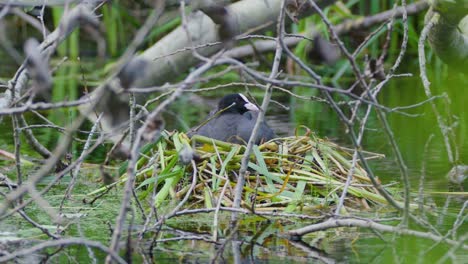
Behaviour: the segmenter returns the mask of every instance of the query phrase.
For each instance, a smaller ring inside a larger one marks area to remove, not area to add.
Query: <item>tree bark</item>
[[[192,54],[191,50],[185,50],[169,56],[168,55],[188,47],[194,47],[211,43],[219,43],[207,46],[196,50],[202,55],[207,56],[213,55],[224,47],[221,38],[218,33],[218,26],[206,15],[200,11],[198,11],[188,16],[187,27],[192,39],[189,39],[185,29],[181,26],[176,29],[139,56],[150,61],[147,77],[136,82],[136,86],[141,87],[159,85],[172,80],[185,73],[199,61]],[[250,32],[251,30],[257,28],[264,29],[266,28],[261,26],[273,26],[276,22],[280,10],[281,0],[246,0],[237,2],[226,7],[228,13],[237,24],[237,30],[242,33]],[[328,0],[321,0],[320,3],[324,6],[331,4],[336,1]]]
[[[448,1],[439,0],[431,3],[431,7],[426,16],[426,23],[430,21],[434,23],[434,25],[430,31],[428,36],[429,43],[436,54],[440,59],[453,68],[463,73],[468,74],[468,4],[467,0],[459,0],[453,3]],[[436,12],[440,15],[435,15]]]

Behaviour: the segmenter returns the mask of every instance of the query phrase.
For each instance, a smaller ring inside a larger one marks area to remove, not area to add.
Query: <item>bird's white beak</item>
[[[247,103],[243,106],[248,110],[250,111],[254,111],[257,112],[261,110],[254,104],[249,101],[246,96],[241,93],[239,93],[239,96],[243,98],[242,99]]]
[[[244,105],[246,109],[250,110],[248,111],[253,111],[257,112],[261,110],[254,104],[250,102],[249,102]]]

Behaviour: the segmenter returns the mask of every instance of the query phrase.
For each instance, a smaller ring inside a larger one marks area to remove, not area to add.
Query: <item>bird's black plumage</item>
[[[248,142],[251,135],[257,119],[259,111],[259,108],[252,103],[242,94],[228,94],[220,100],[216,109],[211,112],[207,122],[192,133],[188,135],[196,134],[227,142],[238,143]],[[257,134],[256,144],[267,141],[275,137],[274,131],[265,122],[262,122]]]

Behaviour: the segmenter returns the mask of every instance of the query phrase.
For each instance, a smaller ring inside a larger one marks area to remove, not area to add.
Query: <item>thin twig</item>
[[[240,208],[247,169],[248,164],[253,147],[256,141],[257,136],[260,126],[264,119],[265,113],[267,109],[271,96],[272,90],[272,86],[270,83],[266,88],[266,89],[261,108],[262,109],[258,116],[250,137],[245,151],[241,161],[241,168],[240,168],[235,189],[235,195],[233,203],[233,208]],[[276,78],[279,71],[279,66],[281,58],[282,51],[282,47],[279,39],[283,38],[284,32],[284,23],[285,5],[285,1],[283,0],[281,5],[280,14],[278,18],[277,27],[277,41],[276,50],[272,67],[270,75],[270,79]],[[238,214],[233,214],[233,219],[231,220],[236,220]]]

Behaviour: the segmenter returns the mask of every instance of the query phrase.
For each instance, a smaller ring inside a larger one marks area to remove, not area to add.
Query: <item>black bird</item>
[[[242,94],[238,93],[239,94],[230,94],[225,96],[219,101],[217,109],[211,112],[204,124],[192,133],[189,133],[189,136],[196,134],[223,141],[235,143],[247,143],[253,131],[260,109],[256,105],[252,103]],[[272,139],[276,136],[273,130],[263,121],[258,131],[255,143],[258,144]]]

